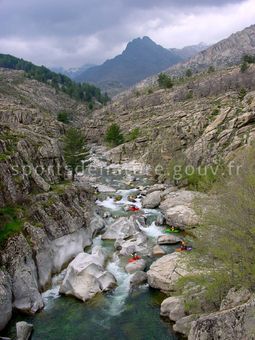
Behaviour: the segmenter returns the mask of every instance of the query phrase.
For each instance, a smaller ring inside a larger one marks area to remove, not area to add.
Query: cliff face
[[[51,282],[52,275],[57,272],[87,246],[91,244],[93,235],[104,225],[99,216],[94,215],[93,200],[93,190],[89,187],[76,185],[64,180],[65,166],[61,150],[60,140],[65,131],[65,125],[57,121],[56,117],[58,112],[63,110],[73,112],[78,121],[81,112],[86,112],[86,106],[77,103],[64,94],[57,93],[52,87],[26,78],[23,72],[0,69],[0,220],[0,330],[4,328],[11,317],[13,308],[26,313],[34,313],[43,307],[41,293]],[[13,229],[10,234],[5,234],[6,230],[5,218],[9,227]],[[7,220],[13,215],[13,220]]]
[[[254,80],[255,68],[251,66],[247,72],[241,73],[239,67],[218,71],[212,74],[201,74],[176,85],[170,90],[164,90],[154,89],[148,92],[148,88],[144,88],[137,92],[122,95],[104,109],[96,112],[91,120],[86,119],[85,124],[89,138],[94,141],[102,141],[106,128],[112,122],[117,122],[126,136],[134,128],[139,128],[139,135],[137,139],[113,149],[111,153],[114,160],[118,162],[121,158],[130,157],[142,157],[145,161],[153,154],[157,154],[159,159],[171,159],[177,150],[182,151],[193,165],[212,163],[220,159],[228,159],[235,153],[237,149],[253,141],[255,132],[254,123],[254,96],[255,84]]]

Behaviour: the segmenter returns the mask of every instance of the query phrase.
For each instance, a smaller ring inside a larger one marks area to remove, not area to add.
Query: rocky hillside
[[[0,330],[4,328],[11,317],[13,309],[29,313],[34,313],[43,307],[41,292],[50,284],[52,275],[59,272],[64,265],[91,243],[92,236],[101,225],[99,216],[95,222],[93,215],[93,190],[83,185],[74,185],[64,178],[66,170],[62,154],[60,140],[66,129],[65,125],[57,121],[56,116],[60,110],[69,110],[78,116],[86,112],[86,105],[79,104],[66,95],[45,84],[27,78],[22,71],[13,71],[5,69],[0,69],[0,222]]]
[[[77,81],[84,82],[84,81],[96,84],[98,86],[103,90],[107,91],[110,95],[114,95],[144,79],[167,68],[177,63],[182,60],[178,55],[168,50],[157,44],[147,37],[135,39],[129,43],[121,55],[119,55],[112,59],[108,60],[104,63],[102,65],[93,67],[80,74],[76,79]]]
[[[251,55],[255,55],[255,24],[239,32],[233,34],[229,37],[211,46],[205,50],[197,54],[190,59],[186,62],[175,65],[165,70],[166,73],[172,76],[177,77],[185,75],[185,72],[189,69],[195,72],[199,72],[205,70],[207,71],[210,66],[217,68],[223,68],[234,65],[239,64],[243,56],[247,54]],[[139,86],[143,86],[146,84],[150,84],[156,81],[157,77],[154,76],[143,81]]]
[[[93,118],[85,122],[88,135],[93,141],[101,141],[107,127],[111,122],[117,122],[126,136],[135,128],[139,128],[139,135],[135,140],[115,148],[112,152],[113,158],[116,162],[125,157],[141,157],[146,160],[152,156],[158,159],[170,159],[177,150],[181,150],[190,162],[195,165],[217,161],[222,158],[230,158],[238,148],[254,140],[255,130],[254,124],[255,118],[254,111],[255,67],[251,66],[245,73],[240,72],[240,67],[235,67],[209,74],[200,74],[182,81],[169,90],[148,87],[119,96],[115,101],[103,109],[95,112]]]

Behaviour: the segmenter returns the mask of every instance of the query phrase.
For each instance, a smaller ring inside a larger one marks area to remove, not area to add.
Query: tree
[[[89,163],[88,159],[89,155],[89,151],[86,145],[86,141],[80,130],[77,129],[72,127],[67,132],[64,138],[64,157],[69,169],[71,170],[72,174],[72,181],[74,181],[77,171],[78,167],[82,167],[84,171],[85,168]]]
[[[161,88],[172,88],[173,86],[173,82],[171,78],[171,77],[164,73],[160,73],[158,77],[158,83]]]
[[[187,78],[188,77],[191,77],[192,75],[192,70],[191,69],[187,69],[185,74]]]
[[[122,133],[121,132],[120,127],[115,123],[114,123],[110,126],[109,126],[106,132],[105,139],[106,142],[112,146],[117,146],[123,143],[124,142],[124,138]]]

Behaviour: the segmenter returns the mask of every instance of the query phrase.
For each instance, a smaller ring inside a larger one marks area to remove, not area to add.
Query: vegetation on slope
[[[10,55],[0,54],[0,67],[12,69],[25,71],[28,77],[49,84],[55,88],[64,92],[76,100],[87,101],[88,103],[92,103],[96,100],[105,105],[109,100],[108,94],[102,94],[100,89],[93,85],[85,83],[81,84],[76,83],[66,76],[64,75],[53,72],[43,66],[37,66],[32,63],[16,57]]]
[[[250,150],[236,160],[235,167],[231,166],[232,174],[223,181],[219,181],[215,191],[217,195],[216,199],[211,197],[209,209],[203,218],[203,224],[200,229],[194,242],[194,250],[189,255],[190,260],[195,272],[202,269],[201,273],[182,279],[179,283],[182,287],[193,282],[204,288],[204,297],[208,304],[214,304],[217,309],[222,299],[231,287],[239,288],[243,287],[253,291],[255,290],[255,266],[254,262],[255,252],[255,229],[254,225],[255,217],[255,161],[254,154],[255,150],[252,146]],[[189,305],[193,307],[200,304],[200,296],[197,301],[193,301]]]

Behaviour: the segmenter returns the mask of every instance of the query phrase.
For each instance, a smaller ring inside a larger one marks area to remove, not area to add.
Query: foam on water
[[[156,238],[162,235],[164,235],[164,233],[162,229],[163,228],[158,227],[155,223],[154,221],[150,226],[146,227],[142,227],[140,224],[139,228],[149,237]]]
[[[60,297],[59,291],[61,282],[62,282],[66,273],[66,269],[61,272],[61,273],[57,275],[52,278],[52,288],[42,293],[42,296],[45,307],[44,309],[46,309],[50,308],[52,302],[56,299]]]
[[[124,309],[125,305],[125,301],[129,294],[130,281],[131,275],[125,272],[120,263],[120,261],[119,257],[115,254],[114,253],[113,260],[113,261],[108,264],[107,269],[110,272],[114,275],[117,281],[118,286],[117,287],[114,291],[109,297],[107,307],[107,314],[111,316],[115,316],[120,314]]]

